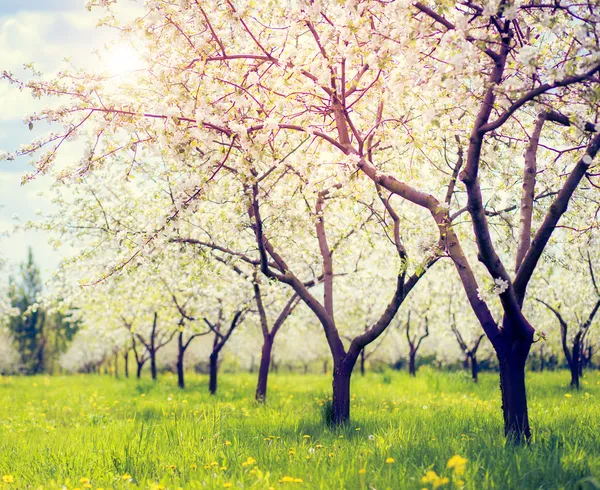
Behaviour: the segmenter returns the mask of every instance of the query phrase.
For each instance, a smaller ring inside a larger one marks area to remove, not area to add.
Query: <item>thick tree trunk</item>
[[[518,345],[522,342],[517,341],[513,347],[507,355],[499,359],[500,369],[500,383],[502,395],[502,403],[504,422],[505,435],[507,439],[515,443],[529,442],[531,436],[528,415],[525,381],[525,365],[530,345]]]
[[[335,368],[333,374],[333,397],[331,419],[332,425],[341,425],[347,423],[350,417],[350,383],[352,371],[356,360],[342,360]]]
[[[218,361],[218,352],[214,352],[210,355],[209,362],[209,391],[211,395],[215,394],[217,390]]]
[[[471,371],[472,379],[474,382],[478,382],[478,363],[477,358],[475,354],[471,354],[470,358],[471,360]]]
[[[410,352],[409,355],[409,364],[408,366],[409,374],[413,376],[416,376],[416,353],[414,352]]]
[[[266,399],[269,370],[271,361],[271,355],[273,343],[273,339],[271,335],[265,336],[261,354],[261,358],[258,375],[258,379],[255,397],[258,402],[264,403]]]
[[[142,363],[137,363],[137,370],[136,375],[137,379],[140,379],[141,377],[142,369],[144,364]]]
[[[157,374],[156,355],[156,351],[152,351],[150,352],[151,356],[151,375],[153,380],[157,380]]]
[[[129,353],[127,350],[124,354],[124,365],[125,377],[128,378],[129,378],[129,364],[128,366]]]

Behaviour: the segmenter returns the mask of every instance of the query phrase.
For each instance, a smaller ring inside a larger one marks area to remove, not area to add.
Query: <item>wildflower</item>
[[[359,474],[361,475],[366,474],[366,470],[365,468],[361,468],[360,470],[359,468]]]
[[[454,474],[458,476],[465,474],[467,459],[462,457],[459,455],[455,455],[449,459],[447,463],[447,468],[451,469],[452,467],[454,470]]]
[[[220,469],[221,471],[225,471],[227,470],[227,466],[221,466]]]
[[[375,436],[371,434],[371,435],[368,436],[368,439],[372,441],[375,440]]]
[[[224,446],[230,446],[233,444],[228,440],[226,440],[224,444],[226,445]]]
[[[2,480],[5,483],[14,483],[15,480],[13,476],[9,474],[5,474],[7,475],[3,475]]]
[[[421,482],[425,484],[431,484],[433,489],[437,489],[439,487],[448,483],[449,479],[446,477],[440,477],[434,470],[430,470],[421,478]]]
[[[233,484],[230,482],[225,482],[223,485],[224,488],[228,488],[232,487]]]
[[[172,464],[170,465],[168,465],[167,468],[172,471],[175,471],[176,470],[176,466]]]
[[[301,483],[304,481],[303,480],[299,478],[295,478],[290,476],[283,476],[282,478],[278,480],[280,484],[281,483]]]
[[[257,461],[253,458],[252,457],[248,457],[246,461],[242,463],[242,465],[243,467],[250,466],[254,465]]]
[[[192,464],[190,467],[190,469],[194,470],[197,469],[197,465],[196,464]]]
[[[85,478],[80,478],[79,482],[82,483],[88,483],[90,482],[89,478],[87,478],[83,477]]]
[[[392,457],[388,457],[387,459],[386,457],[385,463],[388,464],[393,464],[395,461],[396,460]]]
[[[303,435],[303,439],[310,439],[311,436],[309,435],[305,435],[307,434]]]
[[[288,454],[291,456],[293,456],[297,453],[296,452],[293,448],[290,448],[289,452],[288,450]]]
[[[568,393],[564,395],[566,398],[572,398],[572,394]]]

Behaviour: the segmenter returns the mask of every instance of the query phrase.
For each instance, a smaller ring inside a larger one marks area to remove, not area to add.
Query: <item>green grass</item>
[[[163,376],[158,383],[87,375],[67,377],[0,378],[0,488],[114,488],[189,488],[280,489],[410,489],[433,488],[420,480],[431,469],[451,481],[439,488],[459,488],[455,481],[462,480],[466,489],[600,488],[600,373],[587,373],[580,393],[568,390],[568,373],[528,373],[530,412],[535,437],[530,447],[506,447],[503,439],[497,375],[484,373],[476,386],[462,373],[443,374],[422,369],[415,380],[402,373],[371,374],[353,377],[352,424],[339,430],[328,428],[323,422],[324,405],[330,394],[330,380],[327,376],[272,375],[267,406],[258,406],[253,400],[255,378],[250,375],[221,375],[218,396],[208,396],[206,376],[189,376],[187,390],[177,390],[175,377]],[[445,466],[455,453],[468,459],[465,475],[459,476]],[[14,483],[2,483],[2,474],[14,477]],[[303,480],[285,483],[283,477]]]

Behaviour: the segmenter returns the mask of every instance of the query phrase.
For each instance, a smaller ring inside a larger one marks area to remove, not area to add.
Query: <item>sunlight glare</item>
[[[143,67],[143,62],[136,50],[131,45],[120,44],[122,45],[117,45],[107,52],[105,60],[106,67],[111,76],[118,76],[127,74],[140,69]]]

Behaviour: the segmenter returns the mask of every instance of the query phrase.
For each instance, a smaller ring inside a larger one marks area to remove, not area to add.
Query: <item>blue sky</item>
[[[32,61],[41,72],[50,73],[58,70],[64,58],[70,56],[75,63],[85,63],[93,49],[101,46],[108,38],[109,33],[94,29],[100,12],[89,12],[85,7],[85,0],[0,0],[0,71],[7,70],[17,74],[22,73],[22,64]],[[21,187],[21,175],[29,168],[26,158],[11,162],[0,162],[0,232],[9,233],[8,237],[0,239],[1,255],[13,265],[25,259],[27,247],[32,246],[37,261],[46,280],[58,264],[65,251],[52,249],[47,242],[47,237],[40,232],[14,232],[16,214],[21,221],[36,219],[36,210],[46,211],[52,208],[47,196],[51,181],[46,177]],[[42,105],[4,82],[0,82],[0,149],[10,151],[29,141],[36,132],[47,132],[50,128],[36,128],[33,133],[26,128],[22,121],[24,115],[38,109]],[[65,152],[61,158],[78,158],[76,154]]]

